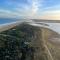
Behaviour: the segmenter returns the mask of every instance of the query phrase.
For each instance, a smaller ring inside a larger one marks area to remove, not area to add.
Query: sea
[[[20,19],[10,18],[0,18],[0,25],[3,24],[15,22],[19,20]]]
[[[22,21],[20,19],[12,18],[0,18],[0,25],[7,24],[8,22],[8,24],[13,22],[20,21]],[[60,34],[60,23],[45,23],[49,25],[48,27],[53,30]],[[36,26],[34,22],[33,25],[35,25]],[[36,25],[39,26],[39,24]],[[38,21],[38,23],[39,23],[39,22]]]

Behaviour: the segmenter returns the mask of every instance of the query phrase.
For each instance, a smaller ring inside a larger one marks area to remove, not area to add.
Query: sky
[[[56,20],[60,20],[60,0],[0,0],[0,18],[23,18],[36,19],[43,19]]]

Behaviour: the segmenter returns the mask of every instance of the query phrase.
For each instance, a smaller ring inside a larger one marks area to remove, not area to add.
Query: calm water
[[[0,24],[4,24],[14,22],[19,20],[16,19],[12,19],[0,18]]]

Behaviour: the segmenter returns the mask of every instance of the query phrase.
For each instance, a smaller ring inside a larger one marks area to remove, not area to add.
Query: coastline
[[[18,25],[24,21],[17,21],[15,22],[3,24],[0,25],[0,32],[13,28],[13,27]]]

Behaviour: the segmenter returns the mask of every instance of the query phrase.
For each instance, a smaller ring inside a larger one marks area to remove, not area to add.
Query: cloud
[[[4,9],[2,9],[0,8],[0,12],[1,14],[0,14],[0,17],[7,17],[7,16],[14,17],[17,16],[20,17],[20,16],[30,17],[31,18],[33,17],[34,18],[37,14],[39,9],[39,6],[41,6],[42,4],[41,2],[42,0],[23,0],[23,1],[22,0],[7,0],[5,2],[6,5],[5,5],[6,7],[3,7]],[[28,4],[29,3],[29,4]],[[6,14],[6,15],[5,15]],[[4,15],[5,15],[5,16]]]
[[[18,5],[19,7],[16,8],[16,12],[22,14],[24,16],[28,17],[33,18],[37,15],[39,8],[39,6],[42,6],[42,0],[28,0],[29,3],[30,1],[30,5],[26,5],[22,6],[22,7],[21,9],[19,4]]]
[[[32,3],[32,15],[36,15],[38,12],[40,6],[42,6],[42,4],[43,0],[33,0]]]
[[[14,17],[26,17],[26,18],[42,18],[42,19],[60,19],[59,15],[60,16],[60,4],[56,4],[56,5],[53,4],[53,5],[50,4],[50,6],[48,6],[49,4],[47,3],[47,5],[44,7],[44,4],[43,4],[44,2],[48,2],[47,0],[7,0],[4,2],[5,4],[2,6],[2,9],[0,5],[0,17],[10,17],[10,18],[14,18]],[[50,3],[52,2],[52,3],[55,3],[51,1]],[[50,1],[50,0],[49,0]],[[3,3],[2,3],[3,4]]]
[[[0,9],[0,18],[13,18],[21,16],[16,12],[14,12],[10,10]]]
[[[60,4],[59,4],[52,6],[48,7],[44,7],[43,10],[47,11],[48,10],[60,10]]]
[[[15,11],[3,9],[0,9],[0,18],[21,18],[21,17],[25,18],[30,17],[30,13],[29,15],[30,11],[28,10],[23,10],[23,12],[20,8],[18,9],[19,8],[15,9]]]
[[[60,20],[60,4],[58,4],[53,6],[42,8],[39,12],[37,18],[38,18],[41,19],[39,18],[43,19],[47,19],[56,20]]]
[[[32,13],[33,15],[37,13],[38,7],[38,1],[37,0],[33,0],[32,3]]]
[[[45,19],[57,20],[60,20],[60,10],[46,10],[48,11],[44,11],[42,16],[38,17],[40,18]]]

